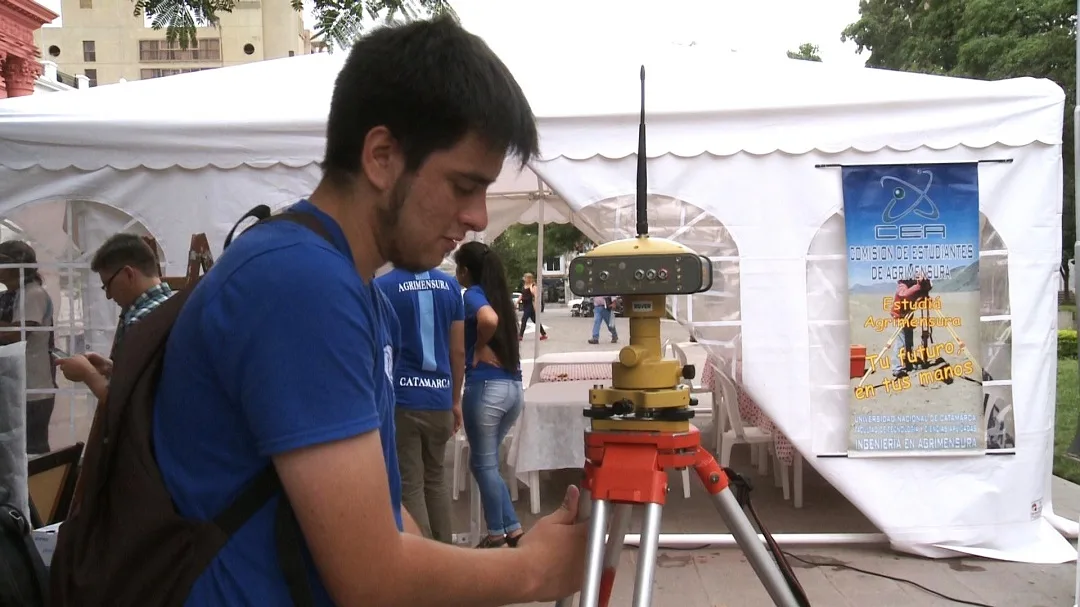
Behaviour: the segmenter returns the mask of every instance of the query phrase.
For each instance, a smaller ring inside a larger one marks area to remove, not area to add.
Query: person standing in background
[[[611,343],[618,343],[618,337],[613,317],[612,305],[614,301],[609,297],[598,296],[593,298],[594,311],[593,309],[594,321],[592,331],[592,338],[587,342],[594,345],[599,343],[599,336],[601,324],[606,324],[611,334]]]
[[[536,302],[540,299],[539,288],[532,273],[526,273],[523,277],[524,288],[521,297],[521,306],[523,311],[520,326],[519,341],[523,340],[527,322],[531,319],[539,330],[541,335],[540,340],[546,340],[547,336],[544,328],[537,320]]]
[[[412,516],[424,536],[445,543],[452,543],[452,522],[450,492],[446,480],[445,459],[446,445],[462,425],[461,401],[465,362],[464,329],[464,312],[460,286],[454,278],[437,269],[416,273],[396,268],[374,281],[388,298],[399,319],[401,338],[395,371],[395,423],[396,446],[402,483],[402,505]]]
[[[159,262],[156,253],[140,235],[118,232],[106,240],[96,252],[91,262],[91,271],[97,273],[106,296],[122,308],[108,357],[95,352],[89,352],[60,359],[55,363],[69,381],[84,383],[101,403],[105,400],[112,371],[113,361],[128,329],[145,317],[176,293],[161,279]]]
[[[499,472],[499,458],[500,446],[519,416],[524,403],[519,343],[513,339],[517,333],[516,318],[501,258],[485,244],[476,241],[463,244],[454,254],[459,282],[466,287],[463,297],[466,313],[466,354],[468,362],[463,402],[465,429],[470,448],[470,467],[477,482],[488,532],[477,548],[517,547],[523,532],[506,484]]]
[[[0,271],[0,282],[8,289],[0,295],[0,328],[0,344],[5,345],[26,340],[26,390],[48,390],[57,388],[51,352],[54,348],[53,317],[53,304],[36,267],[24,268],[6,268]],[[26,405],[26,452],[32,456],[50,453],[49,426],[55,403],[55,394],[28,394]],[[36,253],[27,242],[11,240],[0,243],[0,263],[13,264],[37,264]],[[28,329],[24,335],[19,328],[24,326]]]

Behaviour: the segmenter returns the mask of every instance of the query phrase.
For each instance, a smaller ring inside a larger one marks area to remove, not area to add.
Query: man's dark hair
[[[365,136],[375,127],[386,126],[402,147],[408,171],[416,171],[432,152],[451,148],[471,131],[495,149],[504,149],[524,163],[538,154],[538,137],[532,108],[510,71],[483,40],[465,30],[449,16],[379,29],[356,42],[336,80],[328,123],[326,155],[322,166],[329,180],[346,184],[359,172]]]
[[[160,275],[160,270],[156,254],[142,237],[134,234],[124,233],[118,233],[107,239],[95,253],[91,263],[92,272],[115,271],[125,266],[129,266],[150,277],[156,277]]]

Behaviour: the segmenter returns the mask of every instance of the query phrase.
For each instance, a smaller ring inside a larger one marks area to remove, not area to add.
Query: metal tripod
[[[780,568],[770,555],[729,488],[728,478],[713,456],[700,445],[700,433],[693,427],[690,432],[586,431],[586,462],[579,520],[589,520],[589,529],[585,576],[578,607],[608,607],[616,572],[634,506],[645,506],[632,606],[650,607],[659,540],[663,506],[666,500],[668,470],[692,467],[712,498],[716,508],[775,604],[780,607],[800,607]],[[556,602],[556,607],[571,607],[572,596]]]

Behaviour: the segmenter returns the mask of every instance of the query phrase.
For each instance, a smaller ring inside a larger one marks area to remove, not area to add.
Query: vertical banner
[[[977,163],[844,167],[842,176],[848,257],[849,310],[851,365],[849,456],[950,455],[985,452],[986,430],[983,418],[982,370],[976,358],[980,351],[979,202]]]

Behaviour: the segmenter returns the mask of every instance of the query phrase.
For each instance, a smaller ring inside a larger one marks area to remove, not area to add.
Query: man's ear
[[[361,170],[371,185],[376,189],[382,192],[387,192],[392,189],[398,179],[404,171],[404,158],[399,144],[388,128],[384,126],[376,126],[365,135],[361,156]]]

